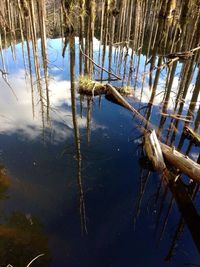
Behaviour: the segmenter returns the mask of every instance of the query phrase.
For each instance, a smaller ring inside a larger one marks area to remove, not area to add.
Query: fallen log
[[[165,160],[169,163],[176,168],[180,170],[181,173],[185,174],[190,178],[200,184],[200,165],[181,153],[164,144],[160,142],[161,147]],[[133,107],[127,102],[124,98],[113,86],[109,84],[105,84],[105,89],[107,93],[111,94],[116,101],[116,103],[118,103],[122,106],[130,111],[135,114],[138,119],[142,122],[148,124],[149,130],[152,130],[156,127],[153,125],[145,118]],[[147,134],[148,130],[141,126],[141,129],[140,129],[143,134]]]
[[[110,94],[112,94],[113,97],[116,101],[117,102],[122,106],[132,112],[142,121],[146,123],[147,123],[146,117],[145,119],[134,107],[132,107],[125,99],[112,85],[108,84],[106,84],[106,85],[108,89]]]
[[[161,147],[164,157],[168,163],[169,163],[176,168],[180,170],[181,173],[185,174],[190,178],[200,184],[200,165],[181,153],[164,144],[160,142]],[[146,118],[145,118],[135,109],[120,95],[112,85],[109,84],[105,85],[109,88],[109,92],[112,93],[115,98],[121,105],[129,110],[134,113],[137,117],[139,119],[144,122],[147,122]],[[152,131],[154,126],[148,122],[148,126]],[[145,128],[141,128],[141,130],[144,134],[148,132]]]
[[[159,141],[158,140],[154,129],[152,132],[149,132],[144,135],[144,148],[147,156],[151,163],[152,163],[154,170],[161,171],[163,171],[166,167],[164,161],[162,152]]]
[[[180,172],[185,174],[190,178],[196,182],[200,184],[200,165],[181,153],[174,149],[162,143],[160,143],[161,145],[161,147],[164,157],[168,163],[180,170]]]

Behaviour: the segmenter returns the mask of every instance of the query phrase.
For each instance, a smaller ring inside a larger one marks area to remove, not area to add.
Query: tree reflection
[[[79,208],[82,233],[87,233],[85,199],[82,177],[82,167],[81,138],[77,115],[77,100],[75,84],[76,75],[84,73],[92,79],[111,80],[111,72],[116,73],[123,84],[132,86],[132,101],[137,102],[141,112],[145,109],[145,130],[152,124],[157,129],[158,137],[170,145],[178,144],[178,149],[187,156],[191,156],[195,145],[191,142],[187,145],[185,136],[183,132],[185,126],[191,126],[194,132],[198,132],[200,120],[199,98],[200,76],[199,64],[200,54],[197,50],[192,57],[181,60],[177,60],[170,65],[165,64],[169,54],[189,51],[198,46],[200,41],[200,16],[199,1],[159,0],[132,1],[128,0],[74,1],[55,1],[51,7],[48,1],[20,1],[1,0],[0,29],[1,74],[7,79],[7,68],[4,56],[4,48],[10,47],[13,59],[17,57],[15,46],[18,41],[22,42],[22,51],[25,70],[29,72],[32,98],[32,105],[33,117],[35,117],[35,107],[40,103],[40,115],[43,131],[48,127],[51,117],[51,95],[49,89],[49,75],[50,71],[48,55],[47,37],[60,36],[63,42],[62,57],[69,48],[70,58],[70,72],[72,117],[77,166],[77,181],[79,192]],[[169,166],[170,171],[162,174],[156,193],[156,203],[158,207],[158,215],[156,219],[156,232],[160,230],[159,241],[163,239],[173,207],[173,203],[177,203],[181,213],[179,222],[166,257],[167,261],[171,259],[177,242],[183,231],[186,222],[196,245],[200,250],[198,226],[199,218],[194,202],[199,186],[193,181],[189,184],[184,183],[182,176]],[[0,227],[0,249],[5,260],[4,264],[8,263],[21,266],[27,263],[28,257],[46,251],[48,256],[47,242],[36,219],[31,218],[19,213],[14,213]],[[141,170],[140,185],[136,209],[135,221],[139,216],[143,200],[150,177],[150,170]],[[87,97],[87,142],[90,144],[93,101],[92,97]],[[7,189],[9,185],[9,179],[4,172],[4,168],[0,166],[0,197],[5,198]],[[78,36],[79,64],[77,73],[75,69],[75,36]],[[170,199],[162,225],[161,218],[164,212],[164,206],[170,193]],[[82,117],[84,95],[80,97],[80,112]],[[94,36],[99,40],[98,46],[94,54]],[[94,64],[97,60],[101,71],[97,73]],[[104,68],[107,64],[109,72],[107,76]],[[188,121],[182,122],[180,117],[184,117]],[[200,160],[200,156],[198,151],[198,164]],[[28,57],[28,65],[26,61],[26,53]],[[38,103],[35,96],[39,97]],[[13,250],[11,256],[9,250]],[[176,117],[167,116],[171,114]],[[180,190],[182,196],[178,195]],[[37,42],[40,37],[41,42]]]
[[[75,48],[74,37],[70,35],[70,64],[71,84],[71,93],[72,113],[72,117],[74,129],[74,137],[76,150],[77,170],[77,181],[79,189],[79,208],[81,224],[81,230],[82,234],[87,233],[86,215],[85,204],[84,194],[82,182],[82,163],[81,148],[81,144],[80,135],[77,117],[76,103],[75,88],[75,70],[74,72],[75,66]]]

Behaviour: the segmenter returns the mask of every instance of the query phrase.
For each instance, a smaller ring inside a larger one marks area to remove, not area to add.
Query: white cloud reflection
[[[164,94],[166,81],[164,78],[160,78],[159,83],[158,87],[157,85],[156,94],[153,103],[154,105],[158,106],[162,105],[163,101]],[[149,86],[144,86],[144,88],[141,96],[141,88],[139,87],[138,86],[134,92],[134,94],[135,98],[140,99],[142,103],[147,103],[150,101],[152,92],[153,91],[149,90]],[[179,87],[179,77],[174,77],[174,82],[173,80],[172,88],[170,94],[168,105],[168,109],[170,110],[174,108],[175,104],[175,100],[178,93]],[[188,90],[185,98],[184,109],[188,109],[192,96],[195,83],[191,83]],[[198,108],[200,101],[200,93],[198,99],[196,106],[196,108]]]
[[[25,74],[23,68],[21,50],[21,45],[17,44],[18,58],[16,64],[11,62],[12,70],[9,75],[9,81],[18,98],[18,102],[1,76],[0,78],[0,133],[9,135],[17,132],[26,138],[33,139],[40,136],[42,131],[42,125],[40,105],[36,86],[35,88],[34,101],[36,103],[35,108],[35,117],[33,120],[32,107],[31,90],[30,81],[27,79],[25,83]],[[69,75],[69,54],[67,49],[64,61],[61,55],[62,43],[61,39],[55,39],[53,40],[48,40],[48,50],[49,58],[51,58],[51,76],[55,79],[50,79],[49,90],[51,106],[51,110],[50,114],[51,120],[51,127],[49,127],[49,131],[53,132],[54,142],[62,141],[73,134],[73,126],[71,114],[71,99]],[[141,85],[137,86],[134,95],[136,99],[141,100],[142,103],[148,103],[151,97],[151,91],[149,90],[148,81],[146,80],[142,91],[141,89]],[[166,74],[164,70],[159,80],[154,101],[154,105],[160,106],[163,98],[166,80]],[[172,109],[174,106],[174,100],[178,89],[179,77],[176,76],[174,79],[168,105],[168,109]],[[193,79],[187,94],[184,108],[187,109],[191,99],[195,80]],[[77,116],[79,127],[83,128],[86,127],[86,118]],[[94,38],[94,48],[95,60],[97,60],[97,51],[99,51],[99,41]],[[140,75],[143,75],[145,60],[145,56],[141,55],[141,67],[139,70]],[[104,126],[96,124],[93,119],[92,129],[105,128]],[[177,71],[179,74],[181,67],[181,62],[177,67]],[[11,52],[7,51],[5,56],[11,57]],[[78,41],[78,37],[75,40],[77,48]],[[108,61],[105,62],[105,67],[108,67]],[[61,69],[65,69],[64,73]],[[128,53],[131,54],[131,49]],[[114,72],[118,73],[115,69]],[[8,59],[6,61],[12,61]],[[200,101],[200,95],[198,100]]]
[[[3,134],[9,135],[17,133],[23,138],[33,139],[41,136],[42,130],[42,120],[40,104],[38,98],[37,87],[34,88],[34,102],[38,104],[35,107],[35,117],[33,120],[32,103],[31,88],[29,79],[25,80],[25,74],[23,70],[19,70],[19,72],[9,76],[9,82],[16,95],[17,95],[18,101],[17,101],[9,87],[1,77],[0,80],[0,88],[1,86],[0,95],[0,133]],[[70,83],[69,81],[61,80],[58,78],[53,79],[50,80],[49,88],[51,105],[50,112],[50,116],[51,122],[48,126],[49,130],[52,134],[53,142],[61,142],[73,134],[73,126],[71,108],[71,100]],[[85,116],[81,117],[77,115],[78,124],[80,128],[86,128],[86,120]],[[104,126],[98,125],[93,119],[92,126],[92,130],[95,130],[99,128],[104,128]]]

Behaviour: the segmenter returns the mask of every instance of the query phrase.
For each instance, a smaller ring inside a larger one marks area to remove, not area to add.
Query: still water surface
[[[37,255],[44,253],[34,266],[68,266],[72,267],[85,266],[108,266],[119,267],[126,266],[143,267],[170,266],[175,267],[196,264],[200,264],[199,253],[188,229],[184,222],[171,193],[162,180],[161,175],[150,171],[143,156],[141,142],[141,134],[137,127],[139,123],[128,111],[102,97],[85,97],[80,99],[78,92],[75,97],[76,109],[74,114],[74,103],[71,98],[70,53],[68,45],[64,60],[62,57],[62,39],[47,40],[49,67],[49,93],[51,101],[49,121],[44,123],[39,102],[38,91],[34,92],[35,114],[33,119],[32,101],[30,80],[24,69],[24,64],[21,43],[16,45],[17,60],[13,61],[10,48],[3,50],[9,74],[9,81],[12,91],[4,80],[0,78],[0,159],[1,163],[0,188],[0,266],[5,267],[9,264],[18,267],[24,266]],[[154,106],[150,106],[151,122],[162,128],[162,135],[166,137],[171,118],[167,118],[165,125],[161,123],[161,106],[168,70],[164,69],[161,74],[154,102]],[[137,109],[147,105],[152,93],[149,89],[149,79],[155,79],[155,72],[152,77],[146,76],[142,84],[142,73],[139,81],[132,80],[131,84],[135,88],[133,96],[128,99]],[[173,95],[176,95],[183,62],[178,62],[168,102],[168,111],[172,110],[174,103]],[[185,102],[182,114],[186,115],[199,69],[195,68]],[[139,55],[138,74],[150,70],[145,52]],[[77,83],[79,73],[78,38],[75,38],[75,79]],[[174,140],[174,146],[179,144],[183,122],[176,125],[178,131]],[[98,62],[99,41],[95,38],[93,42],[94,50],[94,60]],[[196,162],[199,155],[199,148],[193,145],[190,155]],[[120,65],[115,63],[113,50],[112,71],[117,73]],[[105,67],[108,68],[108,46],[105,51]],[[126,67],[121,66],[121,74],[131,67],[128,60]],[[186,151],[190,141],[185,140],[181,151]],[[193,113],[196,119],[199,103]],[[99,73],[95,70],[94,77],[99,77]],[[116,85],[121,85],[121,82],[112,82]],[[129,57],[133,51],[129,48]],[[198,203],[199,195],[194,202]],[[103,79],[108,76],[104,73]],[[188,182],[187,176],[183,178]],[[75,115],[75,125],[73,120]]]

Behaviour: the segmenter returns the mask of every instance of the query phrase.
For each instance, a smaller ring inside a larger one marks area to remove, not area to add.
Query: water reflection
[[[192,140],[187,140],[184,130],[187,125],[198,134],[200,118],[199,73],[199,49],[195,50],[193,56],[191,50],[199,46],[200,11],[198,1],[159,0],[149,1],[78,1],[55,1],[52,6],[48,2],[20,1],[15,2],[7,0],[1,3],[1,61],[0,140],[3,152],[3,160],[11,171],[11,200],[4,203],[8,218],[1,226],[2,240],[6,245],[7,251],[3,259],[5,265],[9,256],[13,265],[26,265],[27,252],[15,262],[19,250],[28,244],[32,244],[29,254],[40,254],[42,249],[48,254],[47,239],[41,234],[40,246],[35,250],[36,233],[28,228],[33,224],[38,225],[37,219],[24,213],[29,208],[43,221],[49,238],[53,258],[50,265],[91,266],[127,266],[133,263],[132,251],[134,251],[134,266],[165,266],[164,260],[171,261],[171,266],[186,264],[189,257],[194,265],[200,246],[198,204],[198,185],[168,165],[168,170],[160,175],[153,173],[148,163],[139,167],[136,152],[137,144],[127,142],[127,137],[131,135],[132,140],[138,134],[138,130],[131,130],[134,124],[140,125],[136,119],[132,121],[128,113],[121,107],[108,102],[102,97],[86,96],[77,94],[79,75],[87,75],[88,78],[120,87],[127,86],[131,89],[131,95],[128,99],[145,119],[145,130],[153,125],[157,129],[158,137],[165,143],[178,148],[181,152],[199,163],[199,149]],[[10,184],[2,173],[2,201]],[[12,259],[8,248],[13,241],[17,245]],[[134,219],[135,233],[132,220],[134,198],[136,202]],[[189,256],[183,254],[182,249],[176,246],[182,243]],[[177,59],[177,55],[180,51],[188,54]],[[82,239],[78,233],[81,225]],[[91,256],[91,246],[96,250]],[[137,178],[139,178],[139,188],[137,192]],[[37,210],[34,203],[40,204]],[[146,208],[152,217],[145,213]],[[59,39],[47,39],[53,36]],[[19,208],[22,212],[13,212]]]
[[[71,83],[71,91],[72,115],[74,130],[74,135],[76,150],[77,170],[77,180],[79,188],[80,213],[81,225],[81,230],[82,234],[86,233],[87,235],[86,213],[86,212],[83,187],[82,182],[82,164],[81,147],[81,143],[80,136],[79,127],[77,119],[76,103],[75,88],[75,40],[73,36],[71,36],[70,39],[70,63]]]

